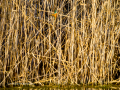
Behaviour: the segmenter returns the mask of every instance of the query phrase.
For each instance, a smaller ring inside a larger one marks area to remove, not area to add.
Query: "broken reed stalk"
[[[5,87],[7,85],[13,85],[24,84],[22,85],[29,84],[38,84],[42,85],[51,84],[60,84],[64,85],[69,84],[105,84],[113,82],[116,79],[120,77],[117,75],[119,68],[119,52],[120,54],[119,42],[120,26],[119,21],[120,17],[118,5],[120,4],[119,0],[114,1],[112,0],[106,0],[102,1],[96,0],[88,1],[90,0],[81,0],[83,1],[75,0],[56,0],[58,1],[50,0],[43,0],[45,1],[37,0],[36,1],[30,0],[24,0],[26,1],[20,0],[4,0],[1,2],[0,11],[1,15],[0,16],[1,27],[0,32],[0,79],[0,85]],[[57,17],[54,15],[57,10]]]

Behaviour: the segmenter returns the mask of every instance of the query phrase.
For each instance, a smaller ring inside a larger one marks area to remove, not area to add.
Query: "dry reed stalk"
[[[0,14],[0,19],[2,23],[0,25],[2,27],[0,30],[0,56],[1,54],[0,63],[0,79],[0,85],[5,87],[6,84],[10,83],[13,85],[17,83],[27,83],[44,85],[45,84],[64,84],[62,85],[71,84],[105,84],[110,83],[115,80],[115,76],[119,69],[119,59],[118,55],[119,51],[118,41],[120,32],[120,25],[118,22],[119,18],[120,20],[118,4],[119,6],[119,0],[114,1],[108,0],[101,1],[97,0],[91,0],[93,1],[85,0],[80,1],[78,0],[39,0],[34,1],[32,0],[24,0],[26,1],[20,0],[5,0],[1,2],[0,10],[1,16]],[[52,16],[57,8],[57,18]]]

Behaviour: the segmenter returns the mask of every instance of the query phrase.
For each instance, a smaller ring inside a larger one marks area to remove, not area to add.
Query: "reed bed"
[[[120,0],[1,0],[0,3],[0,64],[0,86],[15,85],[23,85],[30,84],[30,85],[34,84],[39,85],[65,85],[72,84],[70,85],[90,84],[95,85],[99,84],[120,83]],[[57,11],[57,13],[54,12]]]

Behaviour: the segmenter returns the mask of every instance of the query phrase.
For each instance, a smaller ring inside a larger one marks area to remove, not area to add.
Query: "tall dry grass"
[[[120,82],[120,80],[114,81],[119,78],[120,78],[119,73],[120,75],[120,9],[119,4],[120,6],[120,0],[1,0],[0,5],[0,66],[0,85],[5,87],[7,85],[16,85],[20,84],[24,85],[29,83],[30,85],[35,84],[45,85],[46,84],[60,84],[64,85],[69,84],[106,84],[116,82]],[[57,18],[52,16],[57,9]]]

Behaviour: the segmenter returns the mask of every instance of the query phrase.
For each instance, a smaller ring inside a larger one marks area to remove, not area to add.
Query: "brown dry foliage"
[[[19,84],[25,83],[45,85],[46,84],[61,84],[65,85],[70,83],[71,84],[104,84],[111,83],[119,77],[120,69],[119,71],[120,65],[120,47],[119,43],[120,33],[120,0],[1,0],[0,5],[0,66],[0,86]],[[57,16],[56,20],[52,15],[56,9],[57,10]]]

